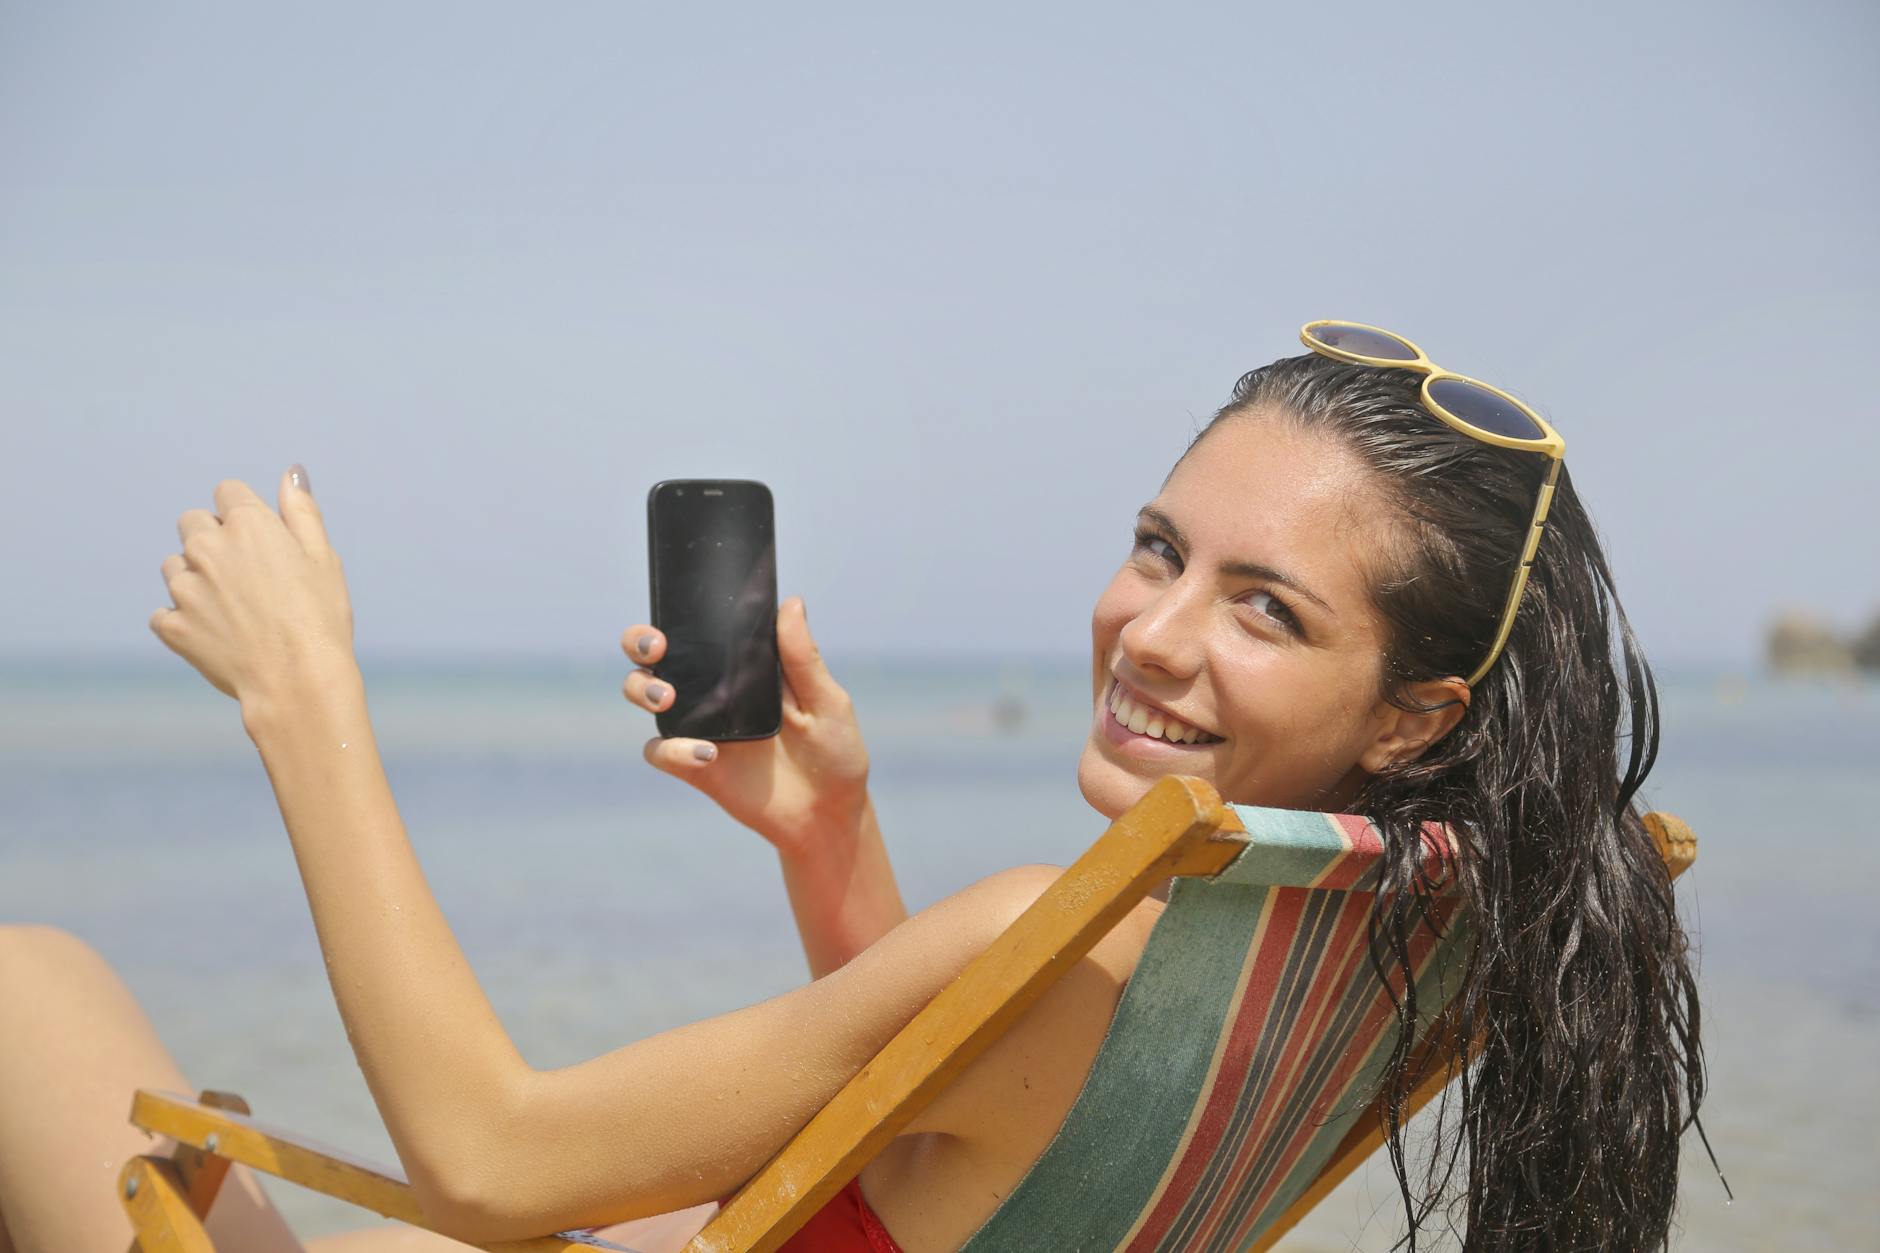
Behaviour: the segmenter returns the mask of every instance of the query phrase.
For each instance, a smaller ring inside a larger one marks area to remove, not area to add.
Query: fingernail
[[[645,696],[649,703],[657,705],[665,699],[668,694],[668,688],[662,683],[654,682],[648,684],[645,690]]]
[[[653,637],[649,634],[643,634],[636,638],[634,648],[642,656],[649,655],[653,645]]]
[[[694,757],[701,762],[709,762],[715,759],[718,751],[715,744],[704,742],[694,747]]]
[[[299,463],[294,463],[290,468],[290,480],[296,487],[311,494],[310,478],[304,466]]]

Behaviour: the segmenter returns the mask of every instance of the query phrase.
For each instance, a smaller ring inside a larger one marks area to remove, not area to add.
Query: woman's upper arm
[[[449,1167],[453,1235],[491,1241],[608,1223],[686,1207],[725,1196],[754,1174],[920,1010],[1036,898],[1049,878],[1033,866],[992,875],[908,919],[843,967],[808,985],[753,1006],[656,1035],[578,1065],[528,1074]]]

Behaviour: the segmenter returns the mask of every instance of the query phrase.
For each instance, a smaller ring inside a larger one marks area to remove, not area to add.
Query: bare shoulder
[[[994,874],[918,912],[835,972],[759,1004],[660,1033],[579,1064],[531,1073],[501,1099],[439,1169],[438,1206],[456,1216],[449,1235],[478,1242],[602,1225],[686,1208],[727,1194],[748,1179],[1055,880],[1057,868],[1027,866]]]
[[[903,1247],[913,1251],[957,1248],[994,1212],[1048,1146],[1082,1091],[1127,982],[1165,905],[1158,899],[1145,899],[1100,941],[921,1113],[899,1138],[861,1172],[864,1196]],[[1060,866],[1023,866],[982,881],[983,903],[1003,917],[1016,918],[1060,876]]]
[[[924,1111],[909,1128],[909,1134],[935,1133],[998,1145],[1000,1152],[1017,1151],[1029,1162],[1056,1131],[1082,1087],[1127,982],[1165,905],[1160,901],[1146,898],[1110,932]],[[984,891],[986,905],[1009,925],[1062,875],[1063,867],[1026,864],[974,885]]]

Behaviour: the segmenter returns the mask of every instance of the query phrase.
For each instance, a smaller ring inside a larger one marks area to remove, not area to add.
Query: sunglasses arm
[[[1548,475],[1540,490],[1521,557],[1504,609],[1495,640],[1486,658],[1465,682],[1472,689],[1491,667],[1505,646],[1535,558],[1562,465],[1564,459],[1555,457]]]

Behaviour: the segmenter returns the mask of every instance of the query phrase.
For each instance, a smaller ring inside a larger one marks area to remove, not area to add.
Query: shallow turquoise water
[[[638,756],[652,723],[618,695],[624,667],[398,668],[366,665],[371,711],[399,808],[439,900],[519,1048],[537,1066],[574,1062],[682,1022],[748,1004],[796,985],[806,973],[769,847]],[[1686,1151],[1683,1249],[1874,1248],[1880,1102],[1880,918],[1870,903],[1880,859],[1880,686],[1778,683],[1695,672],[1666,680],[1664,750],[1646,797],[1696,826],[1701,857],[1678,891],[1699,939],[1713,1094],[1704,1119],[1740,1199],[1729,1208],[1694,1139]],[[0,919],[54,922],[84,935],[119,967],[194,1083],[241,1091],[263,1117],[384,1161],[393,1158],[337,1017],[272,792],[232,704],[182,665],[85,667],[14,662],[0,668]],[[1088,722],[1088,670],[1081,665],[898,664],[845,669],[872,750],[874,791],[909,908],[918,909],[988,873],[1023,861],[1069,862],[1102,828],[1076,791],[1074,765]],[[1373,1165],[1325,1202],[1287,1248],[1388,1249],[1397,1228],[1393,1181]],[[303,1236],[356,1226],[360,1213],[283,1186],[272,1191]],[[990,712],[1001,695],[1023,702],[1023,723],[1002,731]]]

